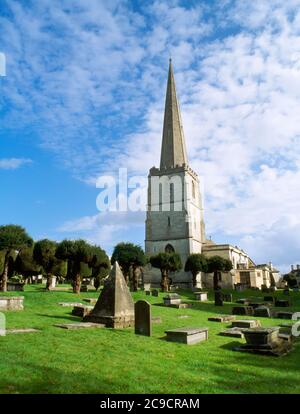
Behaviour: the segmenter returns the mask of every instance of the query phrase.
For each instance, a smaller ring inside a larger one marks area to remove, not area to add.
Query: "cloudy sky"
[[[207,234],[217,242],[238,245],[248,252],[257,263],[272,262],[285,271],[291,263],[300,263],[300,0],[191,0],[187,1],[63,0],[0,0],[0,51],[7,57],[6,77],[0,77],[0,177],[1,187],[0,224],[17,223],[25,226],[35,239],[46,237],[56,239],[82,237],[99,244],[110,252],[116,242],[128,240],[144,245],[144,212],[99,213],[96,207],[96,177],[105,174],[117,175],[119,166],[127,168],[129,175],[147,176],[148,169],[159,163],[168,59],[172,56],[186,139],[190,164],[203,180],[205,217]]]

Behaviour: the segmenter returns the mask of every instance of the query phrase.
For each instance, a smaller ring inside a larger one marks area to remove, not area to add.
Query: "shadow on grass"
[[[56,315],[40,314],[38,312],[37,316],[45,317],[55,319],[67,319],[73,321],[78,321],[80,318],[80,320],[83,318],[76,316],[72,315]]]

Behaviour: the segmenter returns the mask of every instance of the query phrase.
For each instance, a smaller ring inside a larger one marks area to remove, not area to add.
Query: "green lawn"
[[[24,297],[25,310],[17,312],[6,312],[7,328],[38,328],[43,331],[39,333],[8,335],[0,338],[0,393],[300,393],[300,342],[295,341],[294,349],[289,355],[280,358],[235,352],[230,349],[244,340],[219,336],[219,331],[229,325],[206,321],[208,317],[217,313],[231,313],[231,304],[217,309],[212,302],[202,303],[194,303],[194,309],[175,309],[159,306],[162,302],[163,292],[158,298],[146,296],[142,291],[134,294],[135,300],[142,298],[148,300],[153,304],[152,308],[153,316],[161,316],[162,324],[153,324],[153,336],[149,338],[135,335],[132,328],[122,330],[104,329],[92,329],[73,331],[56,328],[54,324],[80,321],[80,319],[71,315],[71,308],[58,306],[58,302],[81,301],[85,297],[98,297],[96,292],[82,293],[80,297],[70,292],[47,292],[37,285],[27,287],[25,292],[16,292]],[[193,346],[170,343],[164,339],[166,329],[185,326],[209,327],[209,340]],[[300,310],[300,293],[292,293],[293,306],[292,310]],[[234,297],[261,296],[261,292],[247,291],[242,293],[234,293]],[[278,325],[278,320],[259,318],[264,326]],[[190,292],[182,291],[180,293],[186,301],[192,300],[193,296]],[[190,315],[188,319],[179,319],[178,315]]]

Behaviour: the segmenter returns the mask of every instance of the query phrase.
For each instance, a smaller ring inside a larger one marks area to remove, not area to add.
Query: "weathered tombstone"
[[[153,289],[155,290],[152,290],[152,296],[157,297],[159,296],[159,293],[157,289]]]
[[[24,296],[15,296],[17,297],[9,296],[2,296],[4,297],[0,297],[0,312],[3,311],[7,311],[11,310],[16,311],[25,309],[24,308],[23,302],[24,300]]]
[[[150,291],[151,287],[151,283],[144,283],[143,286],[144,291]]]
[[[183,344],[192,345],[200,342],[205,341],[208,339],[208,328],[177,328],[179,329],[168,330],[164,332],[167,334],[167,341],[183,343]]]
[[[254,311],[253,307],[249,306],[239,306],[237,307],[233,307],[232,310],[232,314],[235,315],[246,315],[250,316],[254,315]]]
[[[84,317],[90,314],[93,309],[93,306],[86,305],[82,305],[80,306],[74,306],[73,310],[72,311],[72,315],[82,317]]]
[[[293,316],[294,312],[287,312],[281,311],[276,313],[276,317],[280,319],[293,319]]]
[[[215,306],[223,306],[223,295],[221,291],[217,290],[215,290],[214,294],[215,302]]]
[[[223,292],[223,300],[226,302],[232,302],[233,300],[232,294],[224,294]]]
[[[227,322],[235,320],[235,316],[233,315],[217,315],[219,316],[210,317],[209,316],[208,321],[221,322]]]
[[[147,290],[145,292],[146,295],[150,296],[151,295],[151,291]]]
[[[7,291],[24,291],[24,283],[18,283],[12,282],[8,282],[7,285]]]
[[[275,300],[274,296],[264,296],[264,300],[265,302],[269,302],[274,303],[275,301]]]
[[[200,301],[207,301],[208,299],[207,292],[196,292],[194,293],[195,297],[195,300]]]
[[[80,292],[88,292],[88,285],[81,285],[80,290]]]
[[[52,276],[51,278],[50,287],[48,288],[53,289],[56,287],[56,276]]]
[[[116,261],[112,267],[110,275],[105,284],[98,300],[94,308],[90,314],[84,318],[84,322],[92,322],[106,325],[107,327],[118,328],[123,328],[135,325],[134,324],[134,304],[126,282],[117,261]]]
[[[243,333],[246,340],[247,344],[234,349],[238,351],[243,351],[255,353],[259,353],[267,355],[281,356],[287,354],[291,349],[291,342],[279,336],[279,327],[273,327],[271,328],[260,328],[244,329]]]
[[[237,300],[236,299],[236,303],[247,305],[249,304],[250,300],[249,298],[241,298]]]
[[[140,300],[135,303],[135,334],[147,336],[151,336],[151,321],[152,323],[151,316],[151,304],[144,300]]]
[[[289,307],[290,305],[290,304],[289,300],[282,300],[276,299],[275,303],[275,307]]]
[[[271,312],[269,307],[267,306],[260,306],[254,309],[254,316],[261,317],[266,317],[270,318],[271,316]]]
[[[243,332],[243,328],[235,327],[231,328],[228,328],[220,332],[219,335],[224,336],[232,337],[237,338],[244,338]]]
[[[243,319],[245,320],[236,320],[232,322],[231,326],[232,328],[236,327],[241,328],[256,328],[261,326],[261,324],[259,320],[251,319],[253,320],[247,319],[249,320]]]
[[[181,304],[181,299],[179,295],[175,293],[176,294],[169,294],[163,298],[165,307],[166,306],[177,305]]]

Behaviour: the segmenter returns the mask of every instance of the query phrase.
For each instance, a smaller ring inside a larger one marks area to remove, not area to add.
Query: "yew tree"
[[[0,250],[4,254],[3,266],[3,270],[0,276],[0,291],[7,291],[7,285],[9,266],[9,259],[11,252],[16,251],[20,252],[25,248],[32,246],[33,240],[27,233],[23,227],[16,225],[4,225],[0,227]]]
[[[36,262],[43,267],[43,273],[45,273],[47,281],[46,286],[47,291],[50,289],[52,276],[54,275],[54,268],[57,264],[57,259],[55,255],[57,246],[57,244],[55,241],[44,239],[35,243],[33,251],[33,257]]]
[[[93,248],[90,244],[83,240],[74,240],[76,241],[68,240],[64,240],[58,244],[56,251],[56,257],[61,260],[68,260],[68,263],[72,262],[71,263],[72,270],[71,275],[73,282],[73,292],[79,294],[81,285],[81,263],[85,263],[90,266],[92,262],[93,256]]]
[[[214,290],[220,289],[219,288],[219,276],[221,272],[227,272],[231,270],[233,268],[231,260],[223,258],[220,256],[212,256],[207,259],[207,264],[208,268],[207,269],[208,273],[213,273],[213,284]]]
[[[125,243],[123,242],[116,245],[112,254],[111,263],[114,264],[116,260],[121,267],[123,274],[128,285],[130,273],[132,273],[133,290],[137,292],[138,286],[138,278],[140,269],[146,264],[146,257],[143,249],[139,246],[132,243]]]
[[[189,255],[185,264],[185,271],[189,271],[192,273],[193,281],[193,287],[196,287],[197,282],[196,279],[198,273],[201,272],[206,272],[207,270],[207,258],[202,254],[198,253],[194,253],[194,254]]]
[[[170,286],[170,280],[169,276],[170,272],[174,272],[179,271],[182,267],[181,259],[178,253],[173,252],[171,253],[159,253],[156,255],[150,257],[150,262],[153,267],[160,269],[161,273],[161,285],[162,291],[168,291]]]

